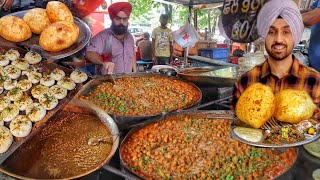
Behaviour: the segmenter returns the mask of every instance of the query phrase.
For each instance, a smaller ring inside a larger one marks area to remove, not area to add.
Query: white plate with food
[[[280,124],[269,129],[258,129],[247,127],[243,124],[239,126],[234,124],[231,129],[231,133],[232,137],[244,143],[260,147],[292,147],[304,145],[312,142],[316,140],[320,137],[320,124],[318,121],[310,119],[309,120],[305,120],[297,124],[291,125],[287,124],[283,125],[277,122],[274,119],[267,123],[270,124]]]
[[[235,112],[237,119],[232,127],[232,137],[237,139],[241,142],[260,147],[292,147],[307,144],[316,140],[320,137],[320,121],[314,117],[318,107],[313,102],[308,92],[303,90],[285,89],[281,90],[275,94],[274,93],[271,87],[258,83],[254,83],[247,88],[241,95],[238,100],[235,108]]]

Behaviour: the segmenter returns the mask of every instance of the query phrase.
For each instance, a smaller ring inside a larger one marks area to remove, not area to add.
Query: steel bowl
[[[168,76],[176,76],[177,75],[177,71],[172,68],[161,68],[159,71],[160,73]]]

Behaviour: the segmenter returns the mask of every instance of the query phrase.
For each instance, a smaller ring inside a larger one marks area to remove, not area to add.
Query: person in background
[[[141,60],[143,61],[150,62],[152,61],[152,42],[150,40],[150,34],[147,32],[145,32],[143,36],[143,38],[138,44],[138,51],[140,51]],[[153,66],[151,65],[150,67],[150,65],[146,68],[150,69]]]
[[[137,39],[135,45],[138,46],[139,42],[143,40],[144,39],[143,35],[138,38]]]
[[[5,0],[5,1],[1,8],[0,9],[0,17],[1,17],[14,12],[23,10],[30,9],[30,6],[34,5],[35,1],[33,0]],[[1,6],[1,2],[0,4]]]
[[[265,39],[265,47],[269,56],[264,63],[255,67],[241,76],[236,82],[234,89],[233,105],[235,108],[235,105],[242,92],[250,85],[257,82],[270,86],[275,93],[283,89],[291,89],[304,90],[309,93],[315,104],[320,108],[320,73],[315,70],[300,63],[293,55],[293,49],[299,42],[303,34],[304,28],[302,17],[297,6],[294,1],[288,0],[270,0],[261,9],[257,18],[257,27],[259,35]],[[320,120],[320,114],[319,111],[315,116]]]
[[[315,68],[319,73],[320,71],[320,0],[314,0],[307,12],[302,13],[302,16],[304,25],[311,28],[310,42],[308,52],[309,59],[311,67]]]
[[[171,31],[167,26],[168,19],[168,15],[164,14],[163,13],[160,17],[160,23],[161,25],[153,30],[152,35],[152,51],[153,55],[152,59],[154,64],[157,65],[162,65],[169,64],[172,62],[173,58],[172,54],[173,52],[172,39],[171,35]]]
[[[143,36],[141,36],[137,39],[136,40],[135,45],[136,59],[136,60],[140,60],[141,58],[141,56],[140,51],[138,47],[138,43],[143,40]]]
[[[134,45],[134,40],[132,35],[127,31],[129,23],[129,19],[132,8],[131,4],[127,2],[119,2],[110,5],[108,9],[109,15],[112,22],[111,27],[106,29],[102,31],[92,38],[88,47],[87,48],[85,57],[92,63],[98,66],[100,70],[95,70],[98,74],[102,75],[114,73],[123,73],[136,72],[137,68],[136,63]]]

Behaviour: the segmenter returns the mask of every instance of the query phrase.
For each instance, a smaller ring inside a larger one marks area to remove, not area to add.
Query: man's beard
[[[270,48],[266,46],[266,51],[267,51],[269,56],[275,60],[277,61],[281,61],[291,55],[292,49],[290,50],[287,48],[289,47],[283,44],[275,44],[271,46],[271,50]],[[286,51],[285,51],[280,54],[277,53],[272,51],[272,47],[277,45],[281,45],[285,46]]]
[[[121,24],[119,25],[115,25],[112,21],[111,27],[110,27],[114,34],[115,33],[117,35],[122,35],[126,33],[128,28],[129,27]]]

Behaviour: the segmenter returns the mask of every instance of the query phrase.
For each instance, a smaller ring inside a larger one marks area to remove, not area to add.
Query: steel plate
[[[295,147],[307,144],[312,142],[316,140],[320,137],[320,133],[316,134],[313,138],[303,140],[295,143],[287,144],[283,144],[279,145],[273,144],[264,143],[262,137],[262,140],[258,142],[251,142],[244,139],[240,137],[234,132],[234,128],[240,126],[232,126],[231,130],[231,134],[232,138],[239,140],[240,142],[254,146],[268,148],[280,148]],[[320,128],[319,129],[318,127],[317,132],[320,132]]]
[[[80,30],[80,32],[78,38],[74,44],[68,48],[58,52],[49,52],[42,49],[39,44],[39,37],[41,36],[33,33],[32,37],[29,39],[25,41],[17,43],[9,41],[5,39],[0,36],[0,43],[2,44],[6,44],[6,46],[10,46],[15,47],[13,46],[23,47],[27,48],[31,50],[39,53],[43,57],[49,59],[54,59],[54,60],[63,58],[67,57],[76,53],[85,47],[89,41],[91,37],[91,32],[89,27],[85,22],[80,19],[76,17],[74,17],[74,21],[78,26]],[[23,18],[24,14],[29,10],[23,10],[25,11],[21,11],[9,14],[7,15],[16,16],[22,18]]]

